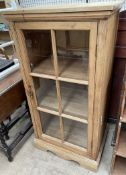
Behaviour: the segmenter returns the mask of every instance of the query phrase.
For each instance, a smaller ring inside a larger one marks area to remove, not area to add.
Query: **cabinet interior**
[[[59,67],[59,76],[61,77],[68,78],[72,78],[80,80],[84,80],[88,81],[88,66],[89,48],[89,31],[78,31],[67,30],[63,31],[56,31],[56,42],[57,52]]]
[[[26,30],[25,32],[24,30],[24,35],[26,44],[29,61],[31,69],[31,70],[33,73],[42,74],[54,75],[53,59],[52,48],[51,35],[51,31],[45,30]]]
[[[62,144],[71,146],[72,145],[78,146],[83,148],[87,148],[87,125],[83,123],[77,122],[76,121],[65,118],[60,118],[60,117],[55,115],[42,112],[40,112],[41,123],[42,127],[42,132],[47,136],[52,137],[53,141],[55,139],[59,139],[60,143],[62,140]],[[61,121],[63,125],[63,128],[61,128]]]
[[[126,159],[122,157],[118,156],[117,155],[115,162],[114,168],[113,175],[124,175],[126,171]]]
[[[42,133],[51,137],[61,140],[64,144],[67,143],[78,146],[83,148],[87,148],[88,136],[88,97],[88,79],[89,59],[89,47],[90,31],[86,30],[24,30],[23,33],[24,34],[27,51],[28,59],[30,66],[30,76],[32,77],[38,106],[36,110],[39,110],[41,121],[42,129]]]
[[[88,72],[89,52],[89,40],[90,32],[88,31],[68,30],[70,31],[55,31],[54,33],[55,37],[53,40],[53,37],[51,33],[51,31],[45,30],[35,31],[37,30],[31,31],[33,30],[25,30],[24,33],[26,44],[32,75],[38,75],[50,77],[55,80],[56,72],[58,69],[58,75],[59,79],[64,79],[68,81],[79,82],[80,80],[82,84],[88,84]],[[57,53],[54,56],[53,47],[55,47]],[[55,64],[56,66],[55,60],[57,61],[58,67],[54,66]]]

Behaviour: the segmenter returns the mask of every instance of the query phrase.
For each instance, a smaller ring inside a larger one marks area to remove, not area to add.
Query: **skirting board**
[[[107,124],[105,135],[104,133],[104,138],[100,149],[98,157],[96,161],[88,158],[84,156],[77,154],[69,150],[62,147],[57,146],[47,142],[48,141],[44,141],[40,139],[36,139],[35,137],[34,144],[38,149],[39,149],[47,151],[51,151],[52,152],[58,156],[66,160],[71,160],[76,162],[80,164],[80,166],[81,166],[88,169],[92,171],[97,171],[97,169],[98,169],[101,158],[105,143],[107,137],[108,129],[109,128]]]

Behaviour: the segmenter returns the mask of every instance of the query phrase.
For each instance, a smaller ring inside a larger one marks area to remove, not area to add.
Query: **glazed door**
[[[54,144],[59,145],[83,154],[92,155],[93,115],[94,98],[95,88],[95,72],[96,50],[97,26],[97,22],[25,22],[20,23],[16,23],[17,38],[22,65],[22,70],[26,84],[27,94],[29,101],[34,124],[34,128],[38,134],[38,137],[48,141]]]

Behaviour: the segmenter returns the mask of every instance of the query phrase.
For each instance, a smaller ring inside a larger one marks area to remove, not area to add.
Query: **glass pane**
[[[60,125],[60,121],[59,117],[51,114],[43,113],[45,112],[40,112],[41,119],[42,129],[44,134],[54,137],[59,139],[61,138]]]
[[[87,86],[71,83],[62,82],[60,83],[61,89],[62,103],[62,107],[63,113],[73,116],[85,119],[89,118],[88,117],[88,90]]]
[[[89,49],[89,31],[75,31],[69,30],[71,31],[64,30],[66,31],[56,31],[56,36],[57,50],[59,66],[59,74],[61,77],[88,81],[88,67]]]
[[[54,80],[39,78],[33,78],[34,82],[35,89],[38,102],[38,105],[41,107],[53,110],[58,111],[58,103],[56,89],[56,85]]]
[[[24,33],[25,38],[26,42],[26,45],[28,53],[31,69],[32,72],[37,73],[50,75],[54,75],[53,60],[52,48],[51,37],[51,32],[47,30],[40,30],[42,31],[36,30],[25,30]]]
[[[87,145],[87,125],[82,123],[67,119],[64,118],[63,120],[64,122],[64,140],[68,142],[81,147],[85,147],[86,149]]]

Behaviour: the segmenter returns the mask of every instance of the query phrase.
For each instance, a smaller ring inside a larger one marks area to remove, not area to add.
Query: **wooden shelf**
[[[53,63],[51,62],[51,58],[47,58],[43,60],[33,68],[32,73],[29,74],[32,76],[45,78],[48,78],[55,79],[54,68],[53,67]]]
[[[40,109],[40,106],[43,110],[44,109],[48,111],[55,111],[53,112],[57,111],[58,113],[58,102],[57,97],[56,86],[56,82],[54,80],[41,78],[35,77],[33,77],[34,85],[36,93],[37,101],[39,109]]]
[[[67,119],[63,119],[64,123],[64,141],[68,142],[81,147],[86,148],[87,148],[87,126],[88,125],[84,124],[74,121]]]
[[[126,159],[121,157],[118,157],[117,155],[116,159],[113,173],[112,175],[126,175]]]
[[[87,125],[83,124],[82,123],[67,119],[63,118],[63,122],[64,128],[63,126],[64,139],[63,143],[68,146],[72,147],[72,145],[78,146],[84,148],[88,147],[87,146]],[[40,112],[41,119],[41,123],[44,136],[45,138],[45,135],[61,140],[60,120],[60,117],[55,115],[49,114],[42,112]]]
[[[41,95],[37,97],[39,97],[38,100],[39,107],[45,108],[53,111],[58,111],[58,103],[56,91],[56,87],[54,86],[53,85],[50,89],[49,87],[45,94],[44,93]]]
[[[78,121],[84,123],[88,123],[88,91],[86,86],[82,85],[74,84],[75,83],[60,82],[60,86],[61,98],[62,111],[61,116],[65,118],[67,118]],[[58,100],[57,95],[55,82],[54,80],[50,80],[38,78],[35,78],[34,82],[35,82],[36,91],[38,103],[38,110],[41,111],[57,115],[58,114],[59,116],[58,104]],[[39,80],[39,84],[38,82]]]
[[[71,59],[73,58],[60,58],[58,59],[59,65],[59,80],[62,80],[70,82],[74,82],[76,83],[88,85],[88,61],[87,59],[75,58]]]
[[[63,82],[61,82],[61,87],[62,109],[62,113],[65,114],[72,116],[73,116],[83,119],[88,120],[88,93],[87,88],[82,85],[81,86],[76,84],[67,83]]]
[[[123,128],[120,133],[119,143],[117,151],[117,155],[118,155],[122,157],[126,158],[126,130],[124,131],[123,132]]]
[[[60,123],[60,119],[59,117],[54,115],[41,112],[40,115],[41,113],[41,121],[43,133],[49,136],[56,138],[61,139]]]
[[[60,59],[59,60],[59,75],[58,80],[69,82],[71,82],[81,84],[88,85],[88,68],[87,61],[83,61],[80,59],[70,59],[62,58]],[[35,66],[35,67],[30,74],[31,76],[38,77],[54,79],[55,81],[56,77],[54,71],[53,62],[52,64],[50,58],[46,58],[48,59],[45,59]]]

